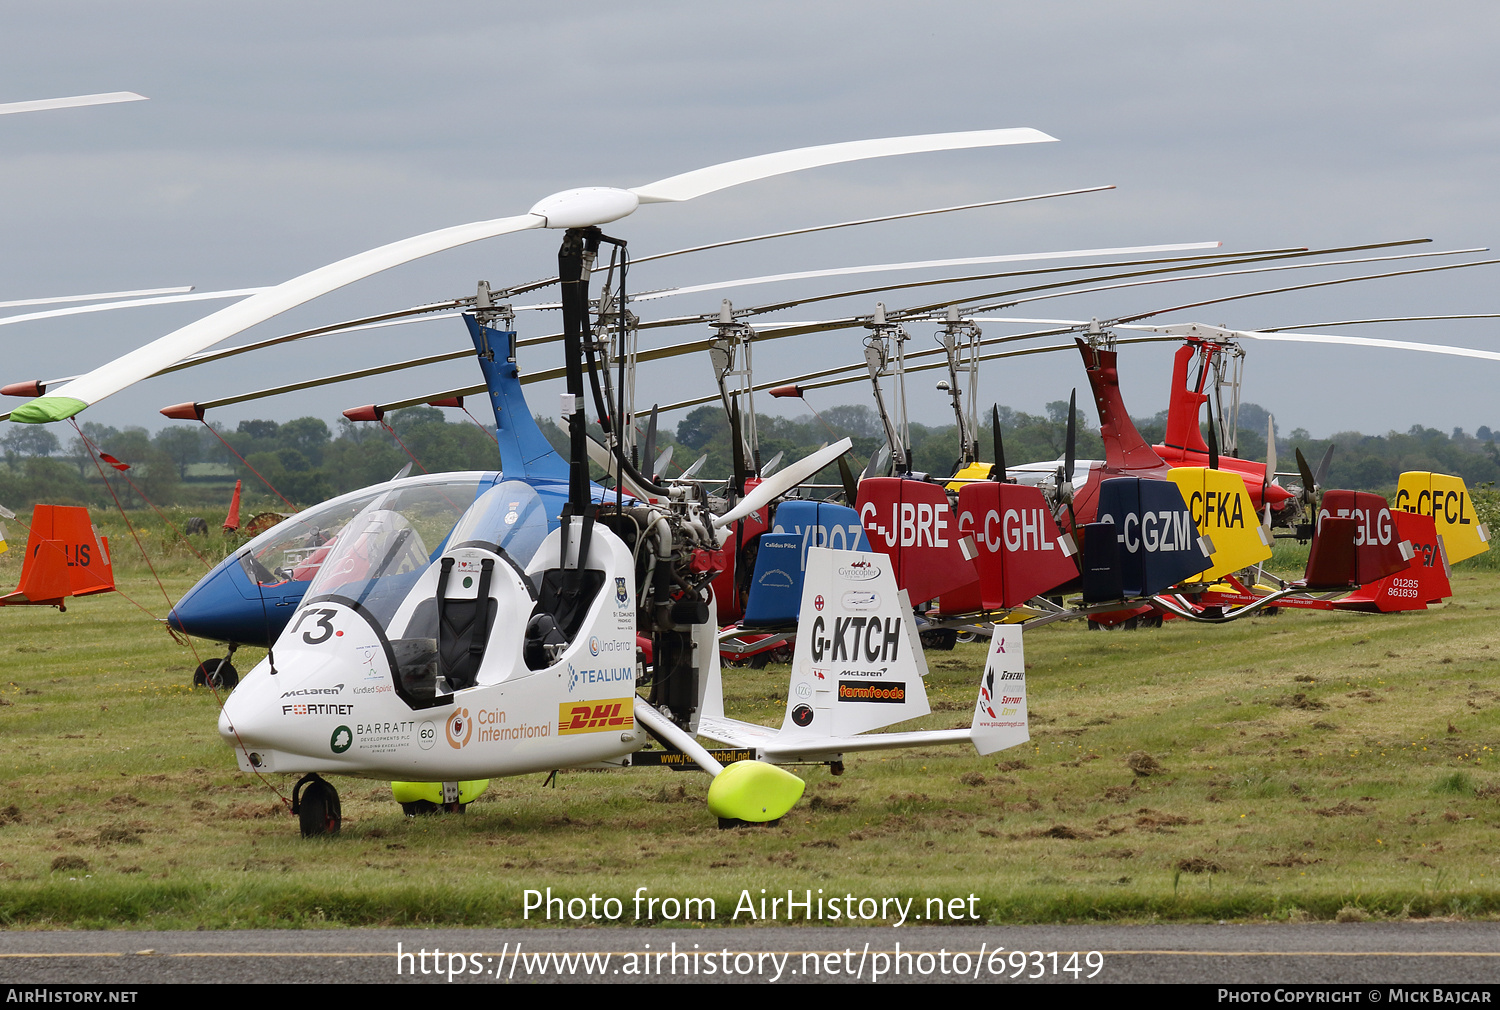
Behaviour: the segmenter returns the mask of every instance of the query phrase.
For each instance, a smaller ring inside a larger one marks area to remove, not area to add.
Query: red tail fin
[[[1138,432],[1125,407],[1118,385],[1117,352],[1093,347],[1081,338],[1076,341],[1084,360],[1086,371],[1100,416],[1100,434],[1105,447],[1106,465],[1109,469],[1121,472],[1158,470],[1165,471],[1168,466]]]
[[[898,587],[906,589],[913,604],[919,604],[978,581],[972,544],[962,545],[963,537],[943,486],[922,481],[892,477],[864,479],[859,483],[858,512],[872,549],[887,554],[893,561]]]
[[[1426,609],[1429,604],[1440,602],[1452,595],[1447,560],[1432,517],[1396,510],[1394,515],[1398,535],[1413,545],[1414,553],[1407,568],[1363,587],[1333,605],[1340,609],[1385,612]]]
[[[85,507],[35,505],[18,591],[0,598],[0,605],[62,605],[66,597],[90,595],[114,590],[114,579],[107,539],[96,536]]]
[[[1324,494],[1318,516],[1318,527],[1314,538],[1304,581],[1308,589],[1328,589],[1367,585],[1406,571],[1412,558],[1412,545],[1400,537],[1391,509],[1383,497],[1371,493],[1332,489]]]

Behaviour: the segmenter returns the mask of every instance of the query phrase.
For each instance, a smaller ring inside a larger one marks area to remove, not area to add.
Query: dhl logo
[[[633,728],[633,698],[618,698],[586,702],[569,702],[559,704],[559,723],[558,730],[560,735],[597,732]]]

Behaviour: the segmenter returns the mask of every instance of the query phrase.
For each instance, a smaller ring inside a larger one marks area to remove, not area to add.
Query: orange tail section
[[[87,508],[37,504],[34,509],[22,572],[16,592],[0,597],[0,605],[45,605],[63,608],[66,598],[114,591],[114,579],[107,538],[99,537],[91,525]]]

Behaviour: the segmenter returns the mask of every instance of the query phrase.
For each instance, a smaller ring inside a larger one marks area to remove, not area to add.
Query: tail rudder
[[[988,658],[981,679],[971,731],[974,746],[982,756],[1030,741],[1027,705],[1023,633],[1021,625],[995,625]]]
[[[1443,538],[1438,534],[1432,517],[1397,509],[1393,514],[1399,536],[1414,549],[1407,568],[1365,586],[1334,604],[1341,609],[1383,612],[1421,610],[1452,596],[1451,575]]]
[[[920,604],[971,585],[979,579],[975,563],[976,550],[973,539],[962,531],[942,485],[909,478],[866,478],[860,482],[857,505],[860,519],[872,550],[883,553],[899,587],[907,592],[910,600]]]
[[[1401,537],[1390,506],[1382,496],[1366,492],[1331,490],[1323,495],[1304,580],[1307,589],[1330,589],[1365,586],[1406,571],[1414,555],[1413,545]]]
[[[21,574],[16,591],[0,599],[3,605],[56,605],[60,607],[69,596],[90,595],[114,590],[114,580],[107,539],[99,537],[91,525],[87,508],[38,504],[34,508]]]
[[[851,736],[927,715],[930,711],[924,683],[927,668],[906,591],[898,589],[888,556],[876,553],[810,548],[808,556],[796,646],[782,732],[789,737]]]
[[[1484,553],[1489,549],[1490,530],[1476,515],[1470,494],[1461,478],[1432,472],[1413,471],[1400,474],[1394,507],[1398,510],[1433,517],[1437,535],[1442,537],[1448,560],[1450,564]]]

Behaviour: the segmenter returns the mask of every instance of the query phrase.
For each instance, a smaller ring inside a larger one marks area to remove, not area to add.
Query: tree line
[[[110,506],[112,489],[125,506],[222,506],[235,479],[243,480],[247,499],[287,509],[266,485],[299,507],[388,479],[415,460],[415,471],[500,469],[493,431],[440,408],[414,407],[389,414],[386,424],[340,421],[335,431],[319,418],[241,421],[236,427],[170,424],[153,434],[140,427],[116,428],[84,421],[81,435],[63,443],[49,426],[14,425],[1,437],[0,504],[16,510],[37,502]],[[1350,431],[1315,440],[1302,428],[1276,438],[1281,470],[1295,470],[1293,448],[1300,448],[1314,467],[1329,444],[1336,446],[1327,485],[1388,492],[1404,470],[1430,470],[1458,475],[1473,487],[1500,480],[1500,453],[1491,429],[1442,431],[1417,425],[1404,432],[1369,435]],[[878,414],[858,403],[792,418],[757,415],[760,460],[763,464],[780,451],[788,463],[844,436],[852,437],[857,471],[886,439]],[[657,451],[676,446],[665,476],[677,475],[700,454],[708,457],[698,476],[723,479],[732,473],[733,450],[728,423],[720,406],[707,404],[659,432]],[[998,407],[1007,462],[1011,465],[1060,458],[1065,452],[1068,401],[1055,401],[1039,415]],[[960,454],[956,426],[910,424],[913,469],[939,476],[949,475]],[[1267,413],[1255,404],[1243,404],[1237,441],[1240,458],[1264,459]],[[1103,448],[1098,432],[1081,409],[1077,412],[1077,458],[1102,458]],[[1148,442],[1162,441],[1166,412],[1135,421]],[[537,417],[539,426],[560,452],[566,453],[567,438],[552,419]],[[993,461],[993,433],[987,419],[979,434],[981,460]],[[90,445],[131,467],[123,473],[96,463]],[[837,469],[829,468],[817,480],[838,483]]]

